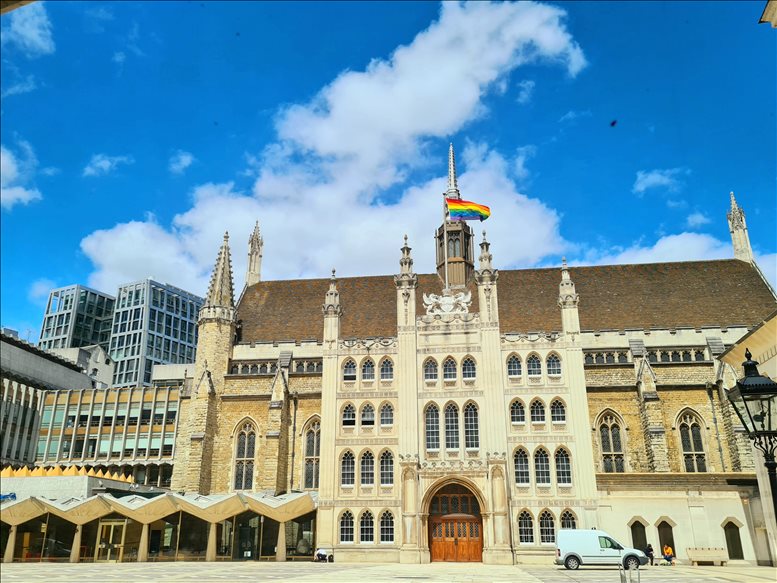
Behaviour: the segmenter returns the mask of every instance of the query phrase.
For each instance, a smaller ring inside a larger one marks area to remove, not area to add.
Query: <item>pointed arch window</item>
[[[309,427],[305,433],[305,456],[304,487],[307,489],[317,489],[319,484],[320,446],[320,421],[314,421]]]
[[[601,448],[602,462],[602,468],[605,473],[623,473],[625,470],[625,462],[621,434],[621,428],[615,416],[611,414],[607,414],[602,417],[599,427],[599,435]]]
[[[439,411],[436,405],[432,404],[427,407],[425,414],[425,434],[426,450],[439,450],[440,441]]]
[[[527,366],[527,371],[529,376],[541,376],[541,361],[537,355],[532,355],[528,357],[526,362]]]
[[[374,519],[372,514],[369,510],[365,510],[361,516],[360,523],[360,535],[359,539],[361,543],[374,543]]]
[[[551,416],[551,421],[554,423],[566,423],[566,412],[564,403],[560,399],[556,399],[551,402],[550,408]]]
[[[363,486],[374,486],[374,455],[368,451],[362,454],[360,464],[360,484]]]
[[[456,380],[457,376],[457,369],[455,360],[449,356],[443,363],[443,380]]]
[[[433,359],[428,359],[424,364],[424,379],[427,381],[436,381],[438,378],[438,367],[437,362]]]
[[[343,381],[356,381],[356,363],[351,358],[345,361],[343,368]]]
[[[354,520],[353,515],[349,510],[343,513],[340,519],[340,543],[353,543],[354,539]]]
[[[560,519],[561,529],[575,529],[577,528],[575,515],[569,510],[564,510],[561,514]]]
[[[551,482],[550,466],[548,453],[543,449],[539,449],[534,453],[535,480],[538,485],[549,485]]]
[[[536,399],[530,404],[531,423],[545,423],[545,411],[544,404],[540,399]]]
[[[341,486],[353,486],[355,482],[355,458],[353,453],[349,451],[346,451],[341,458]]]
[[[367,381],[371,381],[375,379],[375,363],[370,359],[368,359],[363,362],[362,367],[362,380]]]
[[[380,521],[380,543],[394,543],[394,518],[392,513],[387,510],[381,514]]]
[[[393,380],[394,375],[394,371],[393,362],[388,358],[384,358],[381,363],[380,370],[381,380],[386,381]]]
[[[356,412],[355,408],[352,404],[348,404],[343,408],[342,419],[342,423],[344,427],[351,426],[356,426]]]
[[[519,542],[523,544],[532,544],[534,541],[533,520],[532,516],[529,512],[524,510],[519,515],[518,520]]]
[[[508,377],[520,377],[522,373],[522,364],[520,359],[515,355],[513,355],[508,358],[507,363],[507,371]]]
[[[251,422],[246,422],[241,429],[237,436],[235,459],[235,469],[234,490],[251,490],[253,485],[254,461],[255,455],[256,433],[254,426]]]
[[[361,426],[371,427],[375,425],[375,413],[374,409],[372,405],[368,403],[369,404],[364,405],[361,412]]]
[[[393,407],[390,403],[386,403],[381,407],[380,414],[380,423],[382,427],[387,427],[393,425],[394,417],[394,412]]]
[[[522,402],[518,400],[512,402],[510,409],[511,421],[512,424],[524,424],[526,419],[525,414],[525,410],[524,406]]]
[[[529,459],[526,451],[522,448],[515,451],[514,456],[514,472],[516,485],[524,486],[529,485],[530,481]]]
[[[555,354],[552,354],[548,356],[546,363],[547,369],[547,374],[553,376],[560,376],[562,371],[561,370],[561,362],[559,356]]]
[[[556,477],[557,484],[567,486],[572,484],[572,472],[570,454],[563,448],[559,448],[555,455]]]
[[[465,449],[479,449],[479,428],[478,411],[477,406],[473,403],[469,403],[464,408]]]
[[[472,358],[468,357],[462,361],[462,378],[466,380],[471,380],[476,378],[476,363]]]
[[[451,403],[445,407],[445,439],[446,449],[452,450],[459,449],[459,410],[455,404]]]
[[[392,486],[394,482],[394,469],[393,454],[389,451],[384,451],[380,457],[380,480],[381,486]]]
[[[540,542],[546,544],[555,543],[555,521],[552,513],[545,509],[539,516]]]
[[[706,472],[706,457],[704,451],[701,424],[698,418],[691,413],[687,413],[682,418],[679,426],[684,462],[685,472]]]

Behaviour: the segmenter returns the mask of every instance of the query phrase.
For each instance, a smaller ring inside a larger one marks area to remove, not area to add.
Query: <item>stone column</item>
[[[212,521],[209,525],[209,529],[207,545],[206,556],[206,561],[216,561],[217,545],[217,523]]]
[[[138,562],[148,562],[149,532],[149,524],[144,523],[142,526],[140,540],[138,550]]]
[[[285,522],[280,522],[279,526],[277,542],[276,551],[276,562],[286,562],[286,533]]]
[[[80,558],[80,550],[82,537],[82,533],[83,525],[78,524],[80,525],[76,525],[76,529],[72,545],[69,562],[74,563],[78,563]]]
[[[11,525],[10,530],[9,537],[7,541],[3,562],[5,563],[9,563],[13,562],[13,558],[16,540],[17,525]]]

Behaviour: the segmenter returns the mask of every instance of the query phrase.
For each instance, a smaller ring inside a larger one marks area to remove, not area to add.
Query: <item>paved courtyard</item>
[[[364,565],[297,563],[210,563],[182,562],[178,563],[68,564],[36,563],[22,564],[3,564],[0,571],[0,579],[3,583],[44,581],[63,582],[157,582],[196,581],[201,582],[245,581],[370,582],[475,582],[562,583],[585,582],[597,583],[620,582],[619,570],[610,568],[583,568],[574,572],[552,566],[496,566],[477,564],[440,564],[422,565],[368,564]],[[777,581],[777,569],[762,567],[700,567],[679,566],[643,568],[632,581],[663,583],[760,583]]]

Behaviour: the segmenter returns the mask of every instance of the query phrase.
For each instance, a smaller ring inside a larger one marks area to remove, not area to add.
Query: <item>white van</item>
[[[648,563],[648,557],[640,550],[623,546],[606,533],[600,530],[590,530],[562,529],[557,532],[555,564],[562,565],[571,570],[577,569],[581,565],[622,565],[627,569],[633,569]]]

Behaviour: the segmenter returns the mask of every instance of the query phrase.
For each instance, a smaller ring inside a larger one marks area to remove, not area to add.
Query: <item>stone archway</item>
[[[482,501],[476,489],[460,481],[456,480],[447,482],[431,492],[424,507],[428,517],[427,531],[431,561],[458,562],[482,562],[484,542],[484,533],[482,511]]]

